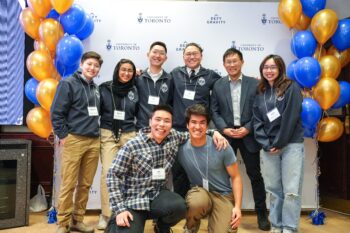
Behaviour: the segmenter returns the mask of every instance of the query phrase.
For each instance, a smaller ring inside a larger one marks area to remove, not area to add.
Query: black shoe
[[[258,228],[261,230],[265,231],[269,231],[271,229],[271,225],[269,221],[267,216],[267,212],[265,211],[257,211],[257,216]]]
[[[155,223],[157,222],[155,220],[154,222],[153,220],[154,229],[154,233],[173,233],[172,229],[169,227],[164,227],[166,228],[162,227],[162,228],[157,225],[159,224],[154,224]]]

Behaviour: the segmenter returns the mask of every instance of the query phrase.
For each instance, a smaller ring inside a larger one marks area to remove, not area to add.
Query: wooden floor
[[[348,216],[325,210],[323,210],[326,215],[325,225],[316,226],[311,224],[311,220],[309,219],[307,215],[302,215],[300,225],[300,233],[350,233],[350,216]],[[30,215],[30,222],[29,226],[10,229],[0,230],[1,233],[54,233],[57,227],[55,224],[47,224],[46,212],[40,213],[34,213]],[[262,233],[265,231],[261,231],[257,228],[256,219],[256,215],[252,213],[243,213],[242,223],[239,229],[239,233]],[[96,226],[98,221],[98,213],[88,213],[86,217],[84,222],[90,225]],[[173,228],[173,233],[182,233],[182,226],[184,225],[184,221],[182,221]],[[153,233],[151,221],[147,221],[144,233]],[[207,221],[203,220],[201,225],[199,233],[207,233],[206,227]],[[103,233],[103,231],[96,230],[95,233]]]

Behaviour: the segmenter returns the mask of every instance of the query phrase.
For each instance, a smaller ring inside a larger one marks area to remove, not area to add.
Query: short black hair
[[[186,43],[185,49],[184,47],[183,53],[185,53],[185,51],[188,47],[193,46],[198,48],[201,54],[202,54],[203,50],[203,49],[198,43],[192,42],[187,44]]]
[[[154,107],[151,114],[150,118],[152,118],[153,117],[155,112],[158,111],[165,111],[171,114],[172,115],[173,115],[173,111],[171,106],[166,104],[164,105],[158,105],[154,106]]]
[[[203,104],[195,104],[188,107],[185,112],[186,122],[188,124],[192,115],[194,115],[205,116],[207,121],[207,125],[209,125],[210,120],[210,116],[208,108]]]
[[[103,60],[100,54],[97,53],[93,51],[88,51],[90,52],[86,52],[82,55],[81,62],[81,63],[85,63],[83,62],[88,59],[93,58],[97,60],[98,60],[99,65],[101,66],[103,64]]]
[[[164,48],[164,49],[167,54],[167,48],[165,43],[160,41],[157,41],[153,42],[150,46],[149,50],[152,50],[153,47],[157,45],[158,45]]]
[[[223,56],[223,61],[224,63],[227,56],[228,58],[228,56],[237,54],[241,61],[243,61],[243,55],[241,51],[235,48],[230,48],[226,50]]]

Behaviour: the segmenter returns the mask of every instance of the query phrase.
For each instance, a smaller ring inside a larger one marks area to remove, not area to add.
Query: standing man
[[[231,147],[227,147],[225,150],[217,151],[210,137],[206,135],[210,118],[208,109],[203,104],[194,104],[186,110],[186,121],[190,136],[190,140],[179,147],[178,159],[180,163],[184,168],[189,178],[192,187],[188,192],[186,196],[186,203],[188,208],[184,233],[196,233],[199,228],[201,219],[208,216],[208,233],[221,233],[236,232],[241,220],[242,184],[238,166],[235,155]]]
[[[199,44],[195,43],[188,43],[183,52],[183,58],[185,66],[175,68],[171,73],[171,92],[169,96],[169,103],[173,106],[174,116],[173,127],[180,131],[187,131],[186,125],[185,114],[184,115],[186,108],[196,103],[201,103],[208,107],[210,103],[210,93],[216,81],[221,78],[217,73],[212,70],[201,67],[202,55],[203,50]],[[189,182],[183,170],[180,165],[176,163],[172,171],[174,179],[173,178],[174,191],[183,196],[186,194],[189,188]]]
[[[100,149],[99,126],[99,116],[100,96],[97,85],[92,81],[99,73],[103,61],[100,55],[91,51],[83,54],[80,65],[81,71],[78,71],[68,78],[60,82],[51,108],[51,119],[54,131],[59,138],[59,142],[63,149],[61,156],[61,182],[57,208],[58,212],[57,217],[59,226],[56,233],[65,233],[75,231],[89,233],[94,231],[93,227],[85,225],[83,221],[89,194],[98,163]],[[75,191],[74,199],[73,203],[73,195]]]
[[[142,128],[137,136],[126,143],[117,154],[107,175],[107,185],[109,190],[111,207],[115,215],[111,217],[109,224],[104,232],[111,233],[127,232],[136,233],[143,232],[146,219],[156,219],[155,230],[156,233],[168,233],[171,231],[170,227],[178,223],[181,219],[185,217],[186,210],[186,206],[183,198],[179,195],[166,189],[165,187],[169,173],[177,155],[179,145],[184,142],[188,137],[188,133],[175,131],[172,127],[172,109],[166,105],[157,105],[154,109],[149,122],[149,127]],[[216,136],[217,131],[213,139],[220,144],[219,149],[226,144],[224,137]]]
[[[211,101],[211,111],[213,120],[218,130],[226,136],[235,152],[239,149],[246,167],[247,174],[251,182],[258,222],[259,229],[266,231],[270,230],[270,223],[267,218],[266,199],[266,195],[264,183],[260,170],[260,152],[261,147],[256,141],[253,134],[252,115],[254,99],[255,99],[258,82],[257,79],[243,75],[241,71],[244,62],[242,53],[238,49],[230,48],[223,54],[223,64],[229,76],[224,77],[214,84]]]
[[[167,103],[168,99],[169,89],[170,75],[162,69],[162,66],[167,59],[167,48],[165,43],[158,41],[151,44],[149,52],[147,54],[149,61],[149,66],[146,71],[141,74],[136,80],[136,86],[138,90],[139,96],[139,103],[137,114],[137,121],[136,125],[137,129],[145,127],[149,125],[150,116],[154,106],[159,105],[163,105]]]

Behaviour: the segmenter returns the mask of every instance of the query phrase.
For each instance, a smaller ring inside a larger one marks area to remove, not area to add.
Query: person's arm
[[[60,82],[57,89],[52,105],[50,111],[51,120],[54,132],[59,138],[61,144],[64,144],[64,140],[67,136],[69,132],[68,131],[67,117],[70,109],[71,107],[71,98],[72,94],[69,86],[67,82]]]
[[[217,129],[222,133],[223,133],[225,128],[227,128],[227,125],[224,119],[222,118],[220,108],[219,101],[219,97],[218,95],[222,94],[219,90],[217,84],[214,86],[210,100],[211,101],[210,108],[212,119]],[[228,107],[227,105],[226,107]]]
[[[294,131],[297,124],[301,117],[300,115],[302,108],[303,97],[302,96],[301,91],[298,85],[294,83],[290,85],[285,94],[284,98],[286,102],[285,108],[282,113],[280,111],[281,117],[281,124],[278,132],[272,143],[272,147],[277,149],[281,149],[287,145]]]
[[[233,192],[235,204],[234,203],[234,207],[232,210],[231,222],[230,223],[232,228],[235,229],[238,227],[241,221],[242,216],[241,211],[243,188],[242,182],[239,170],[238,164],[239,163],[235,162],[230,165],[226,167],[226,169],[231,178]]]

